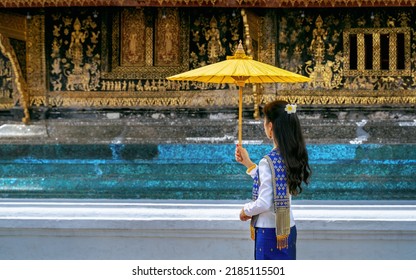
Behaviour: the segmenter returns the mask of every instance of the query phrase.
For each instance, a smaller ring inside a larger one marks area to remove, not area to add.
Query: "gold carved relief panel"
[[[180,62],[179,58],[181,49],[180,48],[180,24],[179,13],[177,9],[161,9],[163,10],[158,10],[155,27],[156,27],[155,38],[156,36],[155,47],[155,66],[179,66]]]
[[[48,78],[48,87],[51,92],[70,91],[94,91],[99,90],[99,83],[101,74],[100,70],[101,60],[100,54],[101,44],[101,22],[99,18],[99,14],[87,9],[76,9],[67,11],[54,11],[45,15],[46,27],[45,34]]]
[[[121,13],[121,23],[120,30],[121,35],[120,42],[120,46],[121,66],[145,66],[145,62],[146,52],[145,48],[146,36],[146,32],[144,9],[124,9]]]
[[[160,9],[146,8],[127,8],[112,14],[111,41],[111,67],[106,67],[103,64],[103,74],[102,78],[106,80],[122,79],[135,80],[143,80],[164,79],[168,76],[172,75],[185,71],[189,69],[189,22],[187,13],[183,10],[176,8],[164,8]]]
[[[308,104],[328,104],[347,105],[362,104],[366,105],[399,104],[415,104],[416,73],[415,75],[416,40],[412,35],[415,27],[413,10],[398,8],[378,8],[373,10],[361,9],[345,9],[323,10],[313,9],[303,10],[299,9],[276,11],[278,31],[275,39],[278,43],[277,50],[277,65],[288,70],[309,76],[312,80],[307,84],[277,84],[276,95],[289,101]]]

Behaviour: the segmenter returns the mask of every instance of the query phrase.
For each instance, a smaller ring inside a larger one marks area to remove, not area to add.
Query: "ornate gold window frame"
[[[111,45],[111,52],[103,53],[103,57],[105,62],[102,68],[102,79],[164,79],[168,76],[189,70],[189,15],[182,9],[177,9],[179,16],[179,30],[180,34],[179,47],[179,65],[169,66],[157,66],[155,60],[155,32],[157,29],[157,19],[163,14],[175,8],[154,9],[150,8],[143,8],[145,16],[145,65],[141,66],[128,66],[122,65],[120,56],[121,52],[120,30],[122,23],[122,10],[117,11],[109,15],[112,25],[109,31],[105,24],[102,26],[107,30],[103,30],[103,45],[107,46]],[[106,35],[108,31],[111,35],[111,44],[108,44]]]
[[[343,34],[344,54],[344,72],[345,76],[411,76],[411,56],[410,52],[411,46],[411,28],[405,27],[401,27],[399,28],[354,28],[345,30]],[[385,34],[392,38],[389,42],[389,69],[384,70],[380,69],[380,35]],[[365,69],[365,34],[372,34],[373,54],[373,69]],[[397,34],[400,34],[404,34],[404,69],[397,69]],[[350,69],[350,37],[354,33],[357,37],[357,69]]]

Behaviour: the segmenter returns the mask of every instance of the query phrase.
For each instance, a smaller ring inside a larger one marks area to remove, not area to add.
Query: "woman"
[[[302,190],[302,182],[308,184],[311,171],[308,161],[308,155],[296,111],[296,106],[283,101],[275,101],[266,105],[263,110],[264,116],[264,130],[268,138],[272,140],[274,146],[273,150],[260,161],[258,166],[252,162],[246,149],[237,144],[235,155],[236,160],[247,167],[247,173],[254,179],[253,190],[253,200],[245,204],[240,213],[240,220],[244,221],[251,220],[252,239],[255,240],[255,259],[296,259],[296,243],[297,233],[294,219],[290,206],[291,196],[300,194]]]

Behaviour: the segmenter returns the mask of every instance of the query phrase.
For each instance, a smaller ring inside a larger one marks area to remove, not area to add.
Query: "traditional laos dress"
[[[251,236],[255,243],[255,260],[274,259],[285,259],[292,260],[296,259],[296,245],[297,233],[292,211],[290,207],[291,199],[287,183],[286,168],[282,157],[278,149],[274,149],[260,161],[258,167],[247,172],[254,179],[252,195],[252,201],[244,205],[244,210],[245,214],[252,217],[251,222]]]

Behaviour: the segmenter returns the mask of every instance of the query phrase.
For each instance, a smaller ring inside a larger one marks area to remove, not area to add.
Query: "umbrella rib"
[[[234,60],[227,60],[201,67],[184,73],[173,76],[171,80],[185,80],[202,82],[207,83],[215,83],[226,84],[235,83],[234,77],[241,77],[243,76],[247,78],[246,83],[283,83],[306,82],[310,80],[310,78],[264,63],[252,60],[241,60],[238,59]]]

